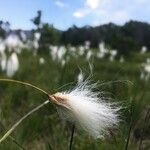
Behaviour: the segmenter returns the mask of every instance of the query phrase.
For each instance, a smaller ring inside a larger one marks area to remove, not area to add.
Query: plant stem
[[[71,135],[70,139],[69,150],[72,150],[72,146],[73,140],[75,129],[75,123],[73,123],[72,128]]]
[[[11,136],[8,137],[19,147],[23,150],[25,150],[25,148],[16,141],[15,138],[14,138]]]
[[[9,135],[9,138],[19,147],[23,150],[25,150],[25,148],[20,144],[16,141],[16,139]],[[0,122],[0,126],[1,126],[4,131],[5,129],[4,125]]]
[[[130,124],[129,131],[126,144],[125,146],[125,150],[129,150],[128,149],[130,138],[131,132],[133,124],[133,100],[131,103],[131,108],[130,109],[131,113],[130,116],[131,116],[130,120]]]
[[[5,134],[0,140],[0,142],[1,144],[3,140],[4,141],[15,129],[21,122],[33,113],[38,110],[42,107],[48,103],[49,103],[49,100],[46,101],[33,109],[24,116],[13,125]]]
[[[48,92],[47,92],[44,90],[36,86],[26,82],[16,80],[10,79],[0,79],[1,82],[11,82],[20,84],[29,86],[47,95],[49,95]]]
[[[145,116],[144,123],[141,135],[139,145],[139,150],[143,149],[141,148],[142,146],[143,138],[145,130],[146,124],[147,121],[150,114],[150,109],[149,107]]]

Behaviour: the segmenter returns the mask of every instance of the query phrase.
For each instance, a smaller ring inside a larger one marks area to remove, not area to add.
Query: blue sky
[[[73,25],[74,24],[78,26],[90,25],[95,26],[100,24],[104,24],[109,22],[113,22],[117,24],[123,24],[131,19],[140,21],[149,22],[150,24],[150,0],[0,0],[0,20],[7,21],[11,22],[11,27],[15,29],[21,28],[24,29],[30,29],[34,27],[30,20],[32,18],[36,15],[37,10],[42,10],[43,14],[42,19],[43,22],[47,22],[52,24],[56,27],[60,29],[64,30]]]

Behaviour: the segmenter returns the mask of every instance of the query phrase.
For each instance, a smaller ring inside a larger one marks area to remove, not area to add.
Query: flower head
[[[103,97],[100,92],[93,91],[97,88],[97,84],[90,84],[90,82],[86,80],[86,81],[78,83],[78,85],[73,89],[69,91],[58,93],[55,94],[50,96],[51,100],[56,104],[65,108],[69,110],[62,114],[64,114],[68,117],[67,115],[71,116],[71,121],[73,121],[77,123],[85,130],[91,135],[96,138],[100,138],[107,134],[107,128],[111,128],[119,123],[118,114],[119,108],[117,107],[112,103],[106,102],[106,98]]]

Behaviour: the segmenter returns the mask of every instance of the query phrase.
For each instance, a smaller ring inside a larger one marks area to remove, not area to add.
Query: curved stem
[[[11,134],[20,123],[30,115],[36,111],[38,110],[45,105],[49,103],[49,100],[46,100],[46,101],[33,109],[24,116],[13,125],[5,134],[0,140],[0,144],[1,143]]]
[[[0,82],[11,82],[20,84],[29,86],[47,95],[48,96],[49,95],[48,92],[47,92],[44,90],[36,86],[26,82],[16,80],[10,79],[0,79]]]

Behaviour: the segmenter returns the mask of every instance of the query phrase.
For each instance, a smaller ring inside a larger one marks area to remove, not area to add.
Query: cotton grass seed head
[[[96,87],[97,89],[97,84],[90,84],[90,81],[86,80],[86,81],[78,83],[76,87],[73,89],[69,91],[57,93],[52,95],[50,95],[50,99],[56,104],[62,107],[59,107],[59,110],[61,110],[65,118],[70,119],[81,127],[85,130],[91,135],[95,138],[101,138],[106,134],[108,133],[108,129],[112,128],[113,127],[119,123],[119,117],[118,112],[120,109],[113,103],[107,102],[107,98],[103,97],[100,92],[95,91]],[[64,108],[68,111],[63,112],[65,110],[60,108]]]
[[[107,102],[108,98],[103,96],[102,97],[102,92],[97,92],[96,88],[98,84],[94,83],[95,84],[91,84],[89,80],[86,80],[77,84],[77,86],[71,90],[64,92],[57,93],[50,95],[44,90],[36,86],[26,82],[10,79],[0,79],[0,82],[9,82],[27,86],[31,87],[39,91],[49,97],[49,100],[47,100],[30,111],[15,123],[3,136],[0,140],[1,144],[19,125],[22,121],[28,117],[33,113],[37,111],[42,107],[50,102],[50,101],[60,107],[57,107],[60,115],[66,119],[70,119],[73,123],[77,125],[77,124],[85,130],[91,135],[95,138],[103,138],[105,134],[107,134],[114,125],[118,125],[119,121],[118,112],[121,109],[118,107],[114,105],[116,104]]]

